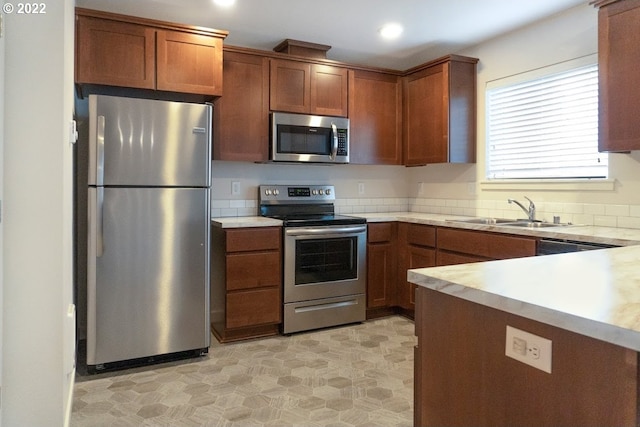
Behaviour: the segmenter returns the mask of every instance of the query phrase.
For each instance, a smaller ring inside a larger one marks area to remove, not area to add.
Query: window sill
[[[478,183],[481,190],[486,191],[516,190],[527,191],[533,191],[537,190],[546,191],[615,191],[615,179],[573,179],[543,180],[523,179],[521,180],[498,180],[482,181]]]

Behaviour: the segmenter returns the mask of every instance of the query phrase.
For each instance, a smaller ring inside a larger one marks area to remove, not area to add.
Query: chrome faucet
[[[528,220],[532,222],[535,221],[536,208],[534,202],[530,199],[525,196],[523,197],[529,201],[529,205],[528,209],[524,207],[521,203],[514,199],[508,199],[508,204],[514,203],[518,205],[527,215],[528,216]]]

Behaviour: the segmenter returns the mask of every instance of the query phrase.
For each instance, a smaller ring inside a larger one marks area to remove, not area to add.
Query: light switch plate
[[[232,181],[231,186],[231,194],[234,195],[239,195],[240,193],[240,182],[238,181]]]

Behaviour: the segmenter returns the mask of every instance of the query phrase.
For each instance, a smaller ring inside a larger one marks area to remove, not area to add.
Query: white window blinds
[[[487,146],[488,150],[487,179],[550,178],[606,178],[608,173],[608,155],[598,152],[598,65],[590,65],[488,90],[487,95]]]

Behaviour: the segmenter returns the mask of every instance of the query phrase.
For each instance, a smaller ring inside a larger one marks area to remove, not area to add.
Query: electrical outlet
[[[240,182],[238,181],[232,181],[231,186],[231,194],[234,195],[239,195],[240,193]]]
[[[365,188],[364,183],[360,183],[362,182],[358,183],[358,194],[360,195],[364,195],[365,191]]]
[[[548,373],[551,373],[552,352],[552,341],[506,325],[506,332],[505,355],[521,362],[529,365]]]

